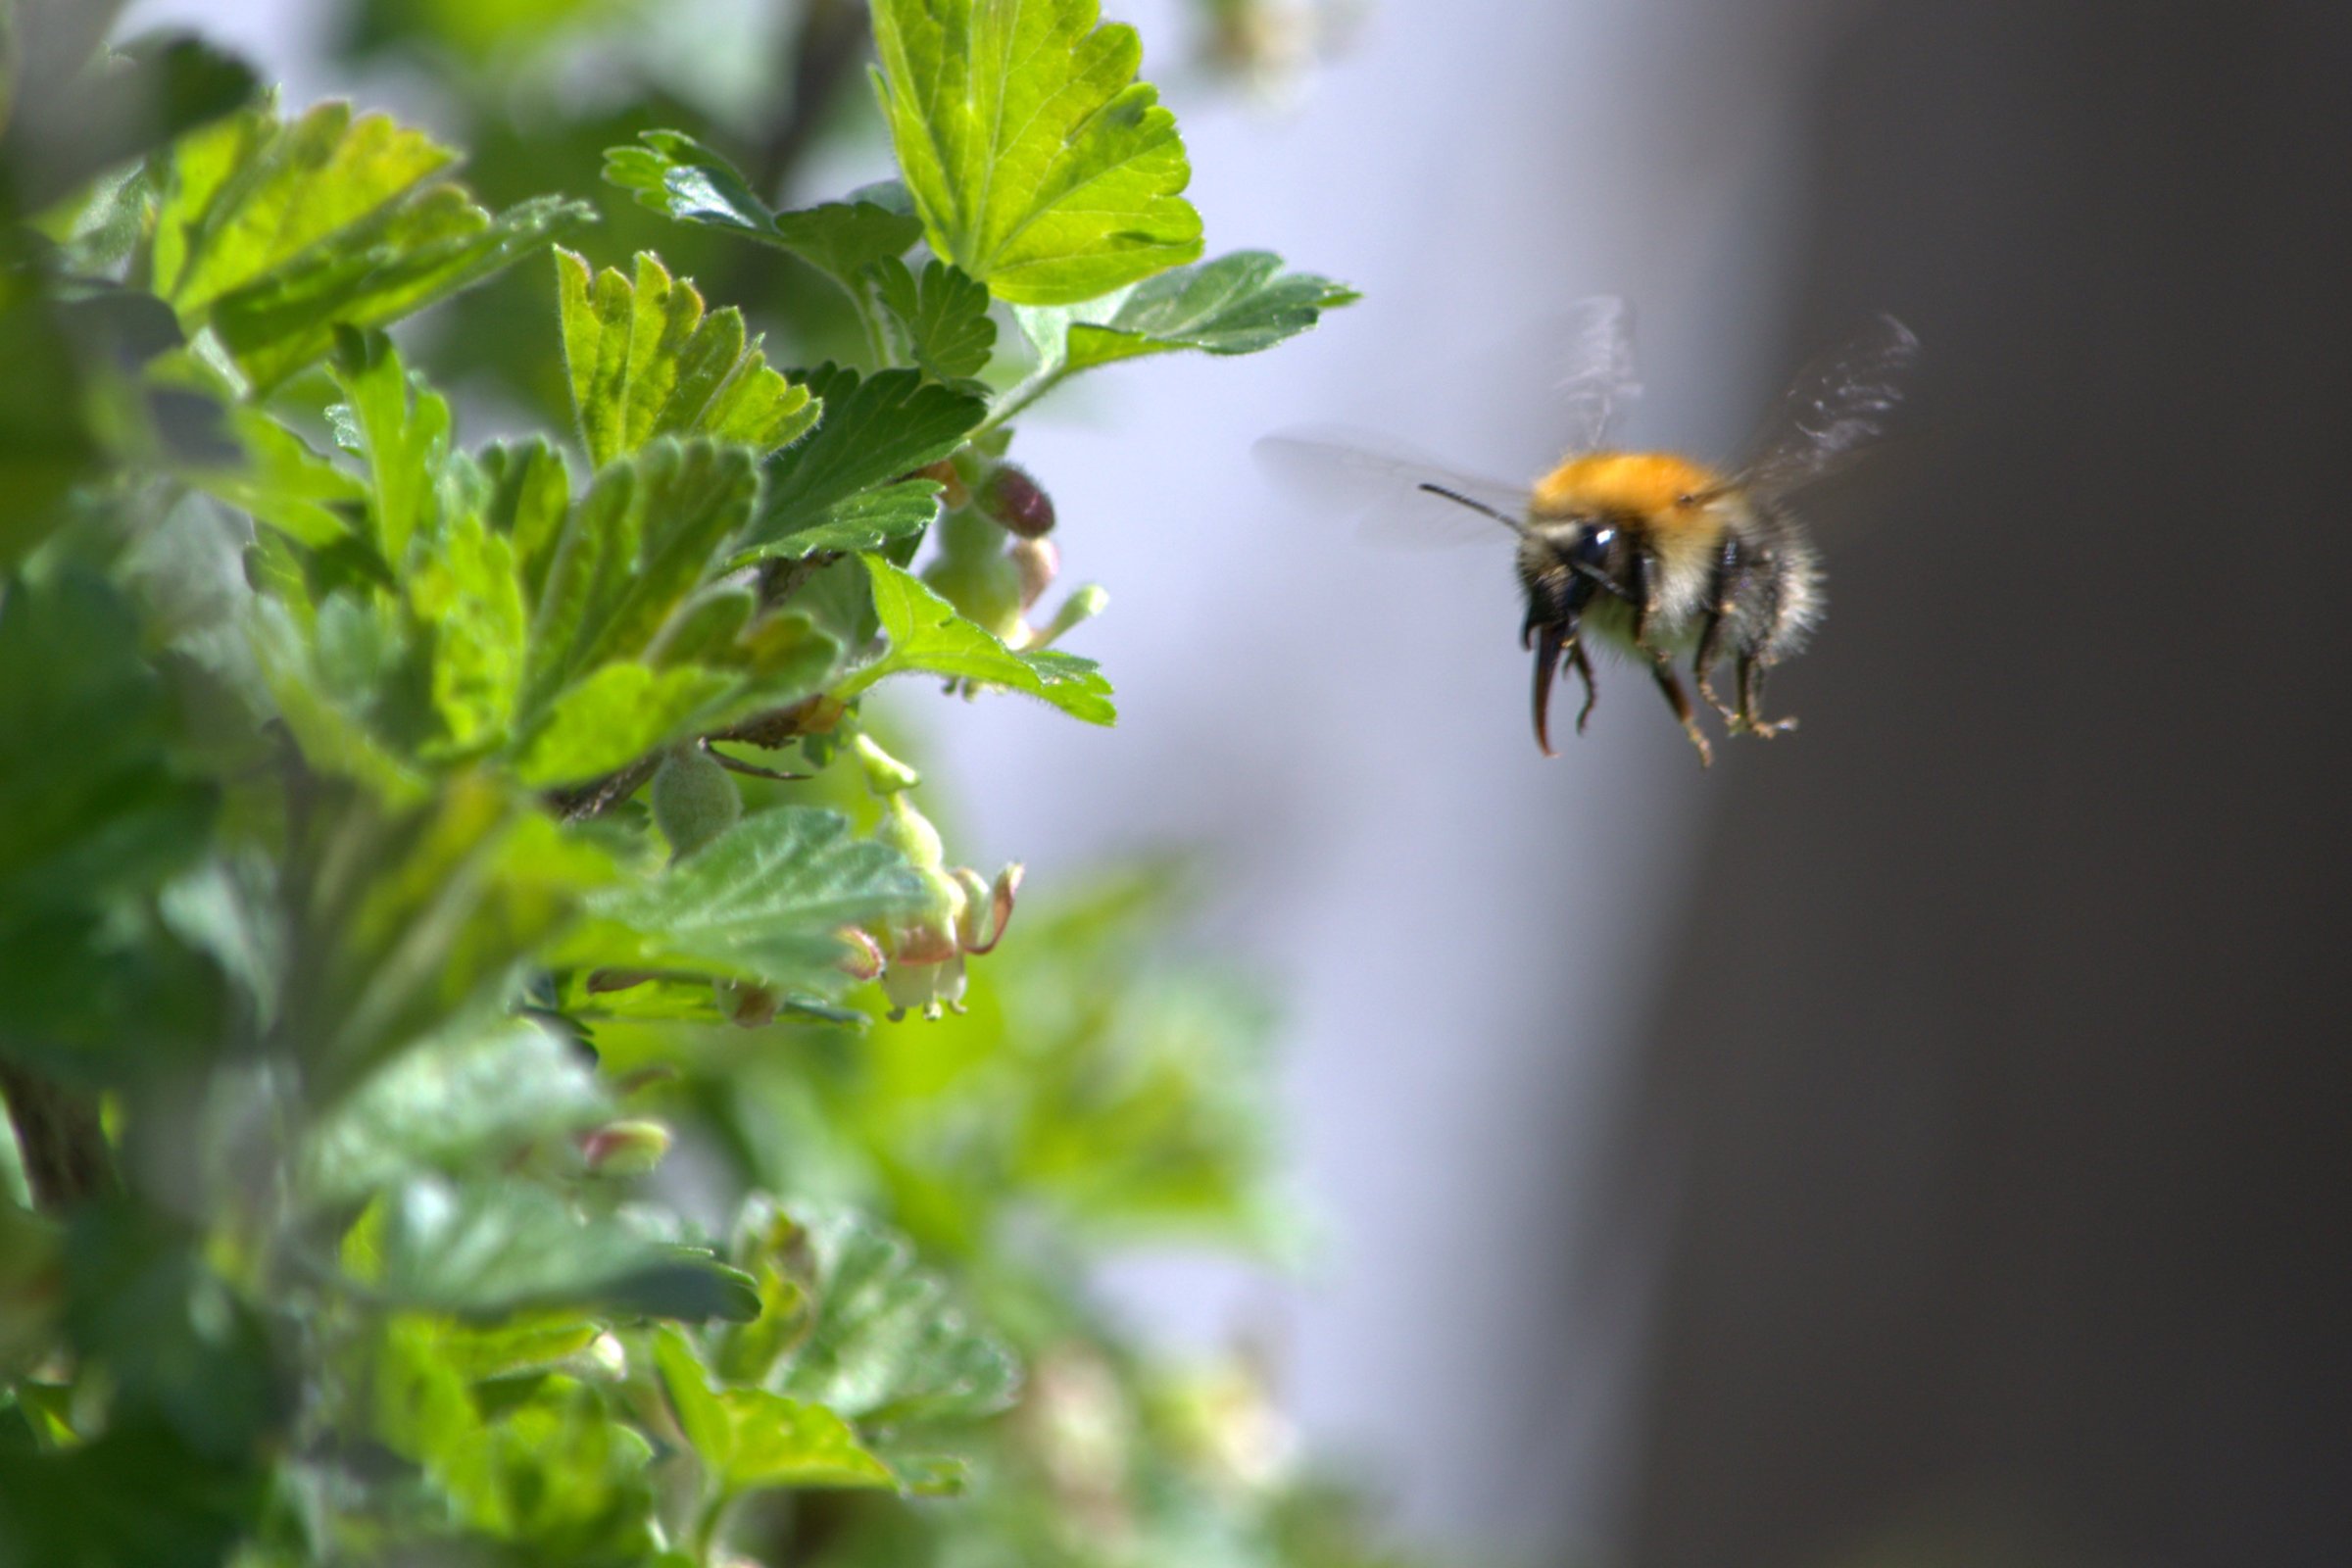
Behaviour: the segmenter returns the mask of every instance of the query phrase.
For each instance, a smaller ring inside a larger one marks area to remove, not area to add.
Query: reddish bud
[[[1010,532],[1027,539],[1040,538],[1052,531],[1056,520],[1052,500],[1022,468],[1006,463],[994,469],[980,487],[976,498],[980,511]]]

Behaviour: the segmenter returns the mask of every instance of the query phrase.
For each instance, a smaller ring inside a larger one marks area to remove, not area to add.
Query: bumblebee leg
[[[1585,699],[1576,720],[1577,730],[1581,736],[1585,731],[1587,722],[1596,703],[1596,688],[1590,657],[1583,648],[1580,639],[1572,639],[1568,645],[1568,659],[1583,684]]]
[[[1653,674],[1662,693],[1699,756],[1702,767],[1711,766],[1712,758],[1711,747],[1696,721],[1690,700],[1667,658],[1660,656],[1653,660]]]
[[[1703,613],[1701,631],[1691,667],[1700,699],[1717,710],[1730,726],[1737,727],[1737,711],[1721,700],[1712,687],[1712,669],[1717,661],[1723,624],[1734,609],[1741,583],[1741,565],[1738,539],[1726,538],[1711,574],[1706,610]]]
[[[1765,739],[1795,730],[1799,722],[1794,716],[1769,721],[1762,720],[1757,713],[1762,698],[1764,676],[1767,666],[1754,656],[1742,653],[1738,662],[1739,707],[1736,722],[1748,733]]]
[[[1556,756],[1548,739],[1547,726],[1548,707],[1554,676],[1562,655],[1563,644],[1574,648],[1571,631],[1564,623],[1553,622],[1531,628],[1536,642],[1533,695],[1534,732],[1544,757]]]
[[[1632,622],[1632,638],[1636,648],[1645,654],[1651,653],[1646,640],[1646,626],[1653,605],[1651,582],[1654,576],[1652,560],[1646,552],[1637,550],[1627,559],[1626,579],[1619,593],[1631,605]]]

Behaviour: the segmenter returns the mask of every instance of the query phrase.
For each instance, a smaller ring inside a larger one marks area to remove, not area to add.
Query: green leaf
[[[730,163],[685,134],[670,129],[641,132],[642,146],[610,148],[605,155],[605,177],[610,183],[632,192],[640,203],[672,219],[739,233],[793,252],[846,285],[854,288],[859,272],[870,264],[902,255],[922,236],[922,224],[899,206],[855,195],[849,200],[782,214],[773,213]]]
[[[1150,279],[1129,292],[1106,321],[1069,321],[1060,350],[1061,362],[1070,372],[1125,359],[1189,349],[1219,355],[1250,354],[1268,348],[1316,325],[1322,312],[1358,299],[1354,291],[1314,274],[1281,272],[1281,259],[1269,252],[1236,253]]]
[[[739,1226],[739,1234],[773,1261],[785,1260],[774,1244],[789,1240],[806,1260],[784,1269],[798,1278],[812,1304],[809,1326],[766,1381],[788,1395],[821,1403],[865,1427],[923,1426],[977,1420],[1006,1407],[1018,1383],[1018,1366],[1002,1343],[967,1318],[938,1277],[919,1266],[905,1239],[846,1211],[816,1216],[798,1228],[756,1201]]]
[[[541,436],[510,445],[492,446],[479,453],[476,461],[488,493],[481,506],[486,524],[511,539],[527,601],[536,603],[543,589],[548,564],[560,540],[570,506],[570,479],[563,452]]]
[[[557,253],[564,344],[575,410],[593,466],[600,467],[661,436],[707,435],[749,446],[762,456],[788,444],[816,422],[818,409],[807,391],[768,367],[756,338],[747,343],[741,313],[731,307],[706,317],[703,299],[689,282],[674,279],[650,253],[638,255],[634,284],[611,269],[593,277],[585,260],[560,248]]]
[[[666,1327],[657,1330],[654,1346],[656,1364],[681,1431],[720,1492],[728,1496],[774,1488],[897,1488],[891,1469],[864,1447],[846,1419],[824,1406],[757,1388],[711,1389],[705,1370],[683,1334]]]
[[[439,492],[450,448],[452,421],[447,402],[410,373],[384,334],[339,327],[331,376],[348,401],[330,412],[343,444],[367,463],[371,482],[368,515],[379,560],[397,571],[408,569],[411,542],[434,534],[442,511]]]
[[[306,1066],[305,1089],[318,1104],[331,1103],[405,1045],[464,1018],[484,1016],[505,1004],[514,967],[569,924],[587,893],[614,875],[611,859],[486,778],[461,774],[426,805],[382,806],[350,787],[320,786],[288,871],[288,995],[273,1039]]]
[[[689,664],[658,669],[638,662],[608,663],[561,693],[529,735],[514,764],[516,777],[529,788],[544,789],[584,782],[615,770],[712,720],[743,684],[734,672]]]
[[[542,1379],[522,1404],[467,1431],[441,1455],[433,1467],[466,1522],[473,1530],[528,1549],[523,1561],[556,1564],[640,1564],[652,1560],[657,1542],[651,1446],[643,1435],[620,1420],[598,1390],[571,1377]]]
[[[200,843],[209,796],[172,776],[166,752],[169,714],[163,686],[139,656],[140,628],[129,604],[97,577],[73,571],[46,582],[0,578],[0,929],[29,906],[81,900],[110,887],[142,885],[167,873]]]
[[[372,327],[401,318],[519,260],[592,216],[581,204],[546,199],[528,202],[495,218],[442,176],[453,156],[423,135],[378,116],[354,117],[348,105],[329,103],[282,124],[269,109],[234,116],[179,140],[169,163],[149,259],[151,285],[175,310],[189,334],[207,325],[256,389],[269,390],[329,350],[335,326]]]
[[[368,485],[317,451],[271,416],[250,406],[238,406],[227,415],[230,432],[244,451],[245,465],[234,471],[204,469],[187,475],[198,488],[303,545],[320,549],[352,536],[354,522],[366,514],[370,496]]]
[[[466,757],[505,742],[522,683],[526,652],[527,616],[512,541],[469,513],[445,529],[438,550],[424,553],[405,582],[412,611],[430,638],[431,698],[453,755]]]
[[[747,546],[765,547],[858,514],[836,511],[861,494],[953,453],[987,415],[982,400],[931,381],[914,369],[885,369],[863,379],[854,370],[828,364],[808,374],[807,385],[825,405],[825,415],[812,436],[769,460],[768,482],[758,519],[746,535]],[[911,498],[899,497],[890,504],[892,514],[903,515]],[[760,547],[758,554],[774,555],[783,551]]]
[[[987,366],[997,338],[997,325],[989,316],[988,290],[959,270],[934,259],[917,277],[902,261],[890,259],[876,265],[879,298],[904,332],[911,359],[935,376],[948,382],[976,375]]]
[[[612,1219],[580,1215],[550,1191],[516,1182],[457,1186],[437,1177],[417,1177],[394,1191],[380,1211],[378,1273],[371,1285],[381,1298],[396,1304],[474,1320],[497,1319],[513,1312],[566,1307],[595,1307],[694,1321],[720,1318],[746,1320],[758,1311],[757,1294],[749,1278],[699,1250],[648,1239]]]
[[[920,535],[939,516],[941,484],[931,479],[909,479],[856,494],[821,510],[813,521],[741,553],[738,563],[766,559],[800,559],[820,554],[845,554],[881,550],[889,544]]]
[[[608,662],[639,659],[655,644],[669,619],[713,571],[719,548],[750,519],[759,477],[749,449],[698,440],[681,443],[662,437],[634,456],[607,466],[566,518],[550,554],[533,614],[529,667],[523,703],[526,711],[539,711],[568,684]]]
[[[591,1128],[616,1114],[586,1055],[576,1045],[525,1020],[506,1019],[477,1034],[456,1034],[408,1053],[365,1085],[311,1131],[304,1146],[301,1194],[315,1207],[327,1208],[354,1201],[412,1174],[435,1170],[462,1177],[467,1170],[508,1169],[528,1151]]]
[[[44,61],[13,82],[19,95],[9,114],[9,178],[11,203],[21,214],[40,211],[106,170],[130,163],[184,132],[235,111],[253,98],[259,85],[250,68],[199,41],[180,37],[143,40],[111,52],[91,69],[56,71],[59,61]],[[105,8],[86,1],[74,9],[95,12]]]
[[[1190,172],[1172,115],[1157,105],[1155,89],[1135,79],[1142,48],[1132,27],[1098,24],[1095,0],[874,0],[872,20],[883,71],[881,95],[903,171],[933,249],[1010,303],[1049,305],[1083,301],[1200,257],[1200,215],[1182,197]]]
[[[920,580],[876,555],[862,556],[871,581],[875,611],[889,645],[881,657],[862,667],[833,691],[845,702],[892,673],[923,671],[999,686],[1036,697],[1087,722],[1109,726],[1117,718],[1110,686],[1094,662],[1054,651],[1015,654],[984,628],[964,617]]]
[[[781,987],[837,993],[849,980],[837,966],[846,952],[839,934],[846,925],[869,926],[918,908],[925,897],[921,884],[896,852],[852,834],[846,818],[817,808],[787,807],[752,814],[656,878],[612,888],[591,901],[595,924],[565,949],[564,959],[619,968],[671,966]]]
[[[0,361],[9,370],[0,380],[0,570],[22,560],[64,520],[64,500],[70,487],[96,469],[103,452],[85,408],[81,374],[72,347],[49,301],[41,296],[27,272],[0,272]]]

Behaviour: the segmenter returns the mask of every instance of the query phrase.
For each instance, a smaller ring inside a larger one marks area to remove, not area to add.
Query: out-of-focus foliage
[[[0,152],[0,1564],[511,1563],[1367,1563],[1346,1500],[1306,1485],[1251,1368],[1160,1369],[1096,1316],[1084,1286],[1101,1250],[1162,1237],[1275,1253],[1290,1225],[1267,1184],[1258,1098],[1266,1018],[1245,987],[1165,956],[1175,898],[1164,876],[1116,872],[1014,912],[1023,872],[956,865],[922,781],[870,729],[874,686],[1030,697],[1096,725],[1116,717],[1103,671],[1052,644],[1103,607],[1094,587],[1039,610],[1061,559],[1043,485],[1004,460],[1013,416],[1078,369],[1160,352],[1251,353],[1306,328],[1348,291],[1250,253],[1200,266],[1173,123],[1137,82],[1134,36],[1072,5],[879,2],[882,76],[906,178],[793,207],[772,198],[867,56],[868,13],[836,0],[778,7],[773,123],[657,48],[564,115],[543,113],[600,47],[660,36],[663,9],[617,0],[374,0],[352,12],[352,59],[428,66],[466,134],[448,140],[341,103],[284,109],[238,64],[185,38],[106,49],[110,5],[0,0],[8,113]],[[1037,108],[1038,136],[975,136],[973,116],[1000,104]],[[479,440],[483,405],[519,435]]]

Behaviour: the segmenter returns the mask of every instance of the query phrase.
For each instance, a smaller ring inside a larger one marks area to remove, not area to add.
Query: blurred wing
[[[1756,437],[1736,482],[1767,498],[1798,489],[1844,465],[1881,436],[1902,394],[1902,381],[1917,357],[1918,339],[1892,316],[1879,315],[1838,345],[1808,363],[1789,386]]]
[[[1632,308],[1622,298],[1596,295],[1575,303],[1557,328],[1565,373],[1555,386],[1551,399],[1561,415],[1560,451],[1572,455],[1602,448],[1614,418],[1623,414],[1641,392],[1634,378]]]
[[[1260,439],[1251,450],[1259,467],[1286,495],[1338,514],[1356,518],[1367,536],[1389,542],[1446,545],[1473,542],[1494,536],[1498,526],[1518,531],[1529,502],[1526,488],[1452,470],[1413,448],[1371,432],[1343,427],[1315,427],[1290,430]]]

